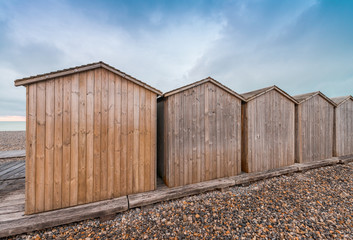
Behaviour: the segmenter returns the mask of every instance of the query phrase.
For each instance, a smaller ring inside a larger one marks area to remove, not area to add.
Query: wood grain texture
[[[242,170],[246,172],[259,172],[286,166],[293,164],[295,159],[295,103],[275,90],[271,90],[255,98],[243,105],[242,112],[242,133],[243,137],[242,162]]]
[[[98,68],[28,85],[27,90],[27,114],[26,133],[27,137],[26,186],[26,213],[30,214],[78,205],[123,196],[128,194],[154,190],[156,186],[156,172],[157,108],[156,94],[149,90],[103,68]]]
[[[319,95],[316,95],[311,98],[299,104],[296,110],[296,162],[301,163],[331,158],[333,155],[333,148],[334,114],[334,106],[324,98]]]
[[[335,140],[334,144],[336,153],[336,156],[343,156],[353,154],[353,99],[349,99],[343,103],[339,105],[335,109]]]
[[[158,135],[160,147],[163,148],[163,154],[159,153],[159,162],[161,162],[164,154],[163,164],[163,168],[159,168],[159,172],[163,177],[166,183],[170,187],[182,186],[224,177],[233,176],[240,173],[241,155],[240,143],[241,139],[241,100],[237,97],[224,90],[211,82],[206,82],[188,89],[163,98],[158,102],[159,106],[164,106],[163,125],[159,125]],[[159,107],[160,112],[163,107]]]

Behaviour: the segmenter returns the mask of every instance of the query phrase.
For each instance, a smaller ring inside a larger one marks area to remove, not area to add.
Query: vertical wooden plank
[[[132,161],[132,169],[133,173],[132,177],[133,187],[133,192],[136,193],[139,191],[139,178],[141,177],[139,171],[139,160],[140,162],[139,155],[139,134],[140,136],[139,130],[140,126],[139,125],[139,109],[140,111],[139,104],[139,89],[140,87],[138,85],[134,84],[133,89],[133,145],[134,147],[132,152],[133,156]]]
[[[191,108],[191,132],[192,152],[192,173],[191,175],[192,179],[192,183],[197,183],[197,144],[196,139],[197,141],[196,130],[196,124],[197,126],[196,119],[196,106],[198,94],[197,91],[197,87],[194,87],[192,90],[191,100],[192,100]]]
[[[45,81],[46,85],[46,101],[45,99],[46,105],[46,129],[45,160],[45,183],[44,187],[45,199],[45,210],[47,211],[53,209],[53,195],[54,165],[53,166],[54,160],[54,126],[55,128],[54,121],[54,99],[55,95],[54,86],[54,80]]]
[[[127,106],[128,108],[127,80],[123,78],[121,80],[121,166],[120,175],[121,191],[121,195],[126,195],[128,192],[128,186],[127,177],[128,165],[127,161],[128,161],[127,155],[128,133],[128,117]]]
[[[70,180],[70,206],[77,205],[78,201],[78,169],[79,155],[78,157],[79,143],[78,139],[79,131],[79,75],[77,74],[72,75],[71,90],[71,148],[70,155],[71,153]]]
[[[201,182],[201,160],[202,162],[201,154],[201,150],[203,143],[202,145],[201,138],[201,128],[200,120],[201,118],[201,103],[203,96],[201,90],[201,86],[198,86],[197,89],[196,108],[196,133],[196,145],[197,149],[196,158],[197,165],[196,166],[197,178],[197,182]]]
[[[108,185],[107,189],[108,193],[108,198],[113,198],[114,192],[114,171],[115,173],[114,167],[115,157],[114,153],[115,145],[115,133],[114,118],[115,112],[114,114],[115,107],[114,109],[115,97],[115,87],[114,74],[110,72],[108,74],[108,89],[109,87],[108,98],[108,147]]]
[[[216,147],[216,169],[213,169],[213,172],[214,170],[216,174],[216,178],[220,178],[222,176],[221,171],[221,146],[220,144],[221,140],[221,95],[221,89],[216,88],[215,97],[215,102],[216,106],[215,110],[216,118],[216,133],[215,135],[216,139],[215,143]]]
[[[116,75],[115,78],[115,104],[114,102],[115,112],[114,110],[115,116],[114,118],[115,122],[115,159],[114,164],[115,162],[114,169],[114,197],[117,197],[122,196],[121,185],[121,130],[122,132],[121,123],[121,115],[122,107],[121,109],[122,104],[121,89],[121,77]]]
[[[94,128],[93,151],[94,159],[93,164],[94,168],[93,173],[93,201],[97,201],[101,200],[101,131],[102,109],[101,105],[102,101],[102,82],[101,69],[96,69],[94,72]]]
[[[209,180],[210,178],[210,129],[209,110],[209,85],[207,82],[205,85],[205,176],[203,180]]]
[[[201,92],[200,97],[200,107],[199,111],[200,115],[200,120],[199,125],[200,123],[200,129],[201,133],[200,140],[201,155],[200,164],[199,169],[200,167],[200,181],[204,181],[205,177],[205,161],[206,157],[205,152],[205,144],[206,146],[205,139],[205,130],[206,132],[205,123],[205,84],[203,84],[199,87],[201,88],[200,91]]]
[[[58,78],[60,79],[55,80],[55,138],[54,143],[55,141],[54,158],[54,209],[62,208],[62,153],[63,155],[62,148],[63,139],[62,130],[63,125],[62,120],[63,114],[62,116],[63,102],[63,89],[62,78]]]
[[[152,168],[152,162],[151,157],[152,145],[150,141],[152,133],[151,124],[152,126],[151,117],[152,113],[151,112],[151,100],[154,96],[150,91],[146,91],[145,93],[146,105],[145,116],[146,134],[145,136],[146,142],[144,150],[145,161],[146,165],[145,170],[146,168],[145,175],[146,173],[145,184],[146,188],[144,189],[152,190],[153,186],[153,183],[151,182],[151,178],[153,174],[150,169]],[[168,105],[165,102],[164,105]]]
[[[175,94],[174,97],[175,101],[174,105],[175,109],[175,113],[173,121],[173,128],[175,133],[174,138],[175,140],[173,146],[175,154],[174,163],[174,171],[173,175],[174,185],[180,185],[180,146],[179,148],[181,134],[180,133],[180,128],[179,126],[181,114],[180,113],[180,94]]]
[[[101,191],[101,199],[107,199],[108,197],[108,110],[109,98],[108,100],[109,92],[108,77],[108,73],[107,71],[102,69],[102,81],[102,88],[101,92],[102,96],[101,98],[102,104],[101,108],[102,108],[101,131],[101,181],[100,179],[101,187],[100,185]]]
[[[188,117],[189,113],[188,108],[188,100],[189,100],[187,91],[184,91],[183,94],[184,101],[183,110],[184,114],[183,121],[183,145],[184,143],[183,152],[183,166],[184,164],[183,171],[184,171],[183,176],[184,177],[183,184],[185,185],[189,184],[188,173],[188,168],[189,168],[188,164],[189,160],[189,156],[188,152],[190,145],[189,147],[188,138]]]
[[[156,175],[157,167],[156,163],[157,159],[156,160],[157,152],[156,154],[157,148],[156,144],[157,136],[157,113],[156,94],[152,93],[151,94],[150,102],[151,104],[151,153],[151,177],[151,181],[150,186],[151,184],[151,189],[149,190],[155,190],[157,186],[157,182]]]
[[[128,81],[127,86],[128,84],[128,100],[127,105],[128,103],[127,109],[128,121],[127,119],[128,133],[127,154],[127,193],[129,194],[133,193],[133,161],[135,145],[134,144],[134,85],[132,82]]]
[[[216,150],[217,142],[217,135],[216,116],[216,109],[217,105],[216,92],[215,85],[211,84],[211,96],[212,96],[210,104],[211,108],[211,117],[212,121],[210,125],[211,131],[211,135],[210,139],[212,139],[212,146],[211,144],[212,149],[212,153],[211,157],[212,161],[211,169],[210,170],[212,174],[210,179],[214,179],[217,178],[217,148]]]
[[[176,186],[175,182],[174,181],[174,173],[175,155],[175,151],[174,146],[175,142],[174,131],[174,114],[175,104],[174,99],[175,95],[173,95],[168,97],[167,119],[168,123],[167,133],[167,137],[169,145],[168,153],[167,155],[168,163],[166,167],[167,167],[168,180],[169,186]]]
[[[192,107],[193,89],[188,89],[190,90],[187,90],[188,97],[188,101],[189,105],[187,111],[188,111],[187,118],[187,129],[188,155],[188,160],[187,158],[188,166],[188,184],[194,183],[193,182],[192,174],[193,170],[193,158],[192,151],[193,153],[192,136]],[[191,106],[190,104],[191,102]]]
[[[70,153],[71,147],[71,124],[70,120],[71,110],[71,76],[66,76],[63,80],[63,137],[63,156],[62,179],[62,208],[70,206],[70,159],[71,151]]]
[[[35,167],[36,177],[35,182],[36,188],[35,192],[36,196],[36,206],[35,211],[40,212],[44,211],[44,207],[45,197],[44,193],[45,167],[45,163],[44,159],[45,155],[45,100],[46,93],[45,95],[45,82],[39,82],[35,84],[37,88],[36,93],[36,105],[37,111],[36,116],[37,114],[36,125],[36,162]]]
[[[184,166],[185,159],[184,154],[184,133],[184,121],[185,113],[184,109],[185,101],[185,96],[183,92],[177,94],[180,102],[180,105],[178,110],[179,114],[179,119],[178,117],[179,125],[179,129],[177,129],[177,130],[179,134],[179,155],[178,153],[179,159],[179,167],[177,170],[179,174],[179,179],[176,179],[175,183],[179,186],[184,185],[184,173],[185,175]]]
[[[86,128],[86,115],[87,111],[86,107],[87,85],[87,73],[82,71],[79,75],[79,136],[78,167],[78,204],[86,203],[86,162],[87,152],[86,133],[87,135]]]
[[[145,146],[148,141],[146,141],[146,110],[145,112],[146,104],[146,89],[140,87],[139,90],[139,129],[139,158],[138,167],[140,176],[138,186],[139,184],[139,192],[148,191],[147,189],[149,188],[148,183],[150,182],[150,178],[147,178],[148,173],[150,173],[147,168],[146,172],[144,168],[148,165],[146,160],[148,160],[145,155]]]
[[[86,142],[87,146],[86,147],[87,151],[86,162],[86,202],[93,202],[94,200],[94,154],[95,156],[94,150],[95,146],[94,145],[94,128],[95,118],[94,120],[95,112],[95,98],[94,94],[95,88],[95,72],[96,71],[92,70],[87,72],[87,83],[86,112],[86,119],[87,137]]]
[[[25,212],[28,214],[34,213],[36,209],[36,195],[35,191],[36,189],[35,185],[36,177],[35,173],[36,167],[36,113],[37,112],[36,107],[36,84],[32,84],[27,86],[27,93],[26,91],[27,99],[27,119],[28,123],[26,123],[26,183],[26,199]]]

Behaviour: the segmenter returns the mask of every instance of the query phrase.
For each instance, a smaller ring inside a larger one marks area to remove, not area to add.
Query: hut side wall
[[[164,174],[166,184],[170,187],[180,186],[209,180],[223,177],[236,175],[240,173],[241,169],[241,101],[235,97],[222,89],[211,83],[206,83],[170,96],[164,99],[164,164]]]
[[[339,106],[335,109],[336,135],[335,147],[336,153],[337,156],[341,156],[353,154],[353,100],[349,100]]]
[[[296,162],[300,163],[331,158],[333,155],[333,146],[334,114],[334,106],[322,97],[317,95],[297,106],[297,119],[296,126],[297,130],[296,153]]]
[[[272,90],[250,101],[243,106],[243,145],[242,170],[246,172],[259,172],[293,164],[295,159],[295,104],[291,101],[276,91]]]
[[[77,205],[111,198],[133,193],[154,190],[156,186],[156,94],[104,69],[96,69],[55,79],[31,84],[27,86],[27,112],[26,201],[25,212],[29,214]]]

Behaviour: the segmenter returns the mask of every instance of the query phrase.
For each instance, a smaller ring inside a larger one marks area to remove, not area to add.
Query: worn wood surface
[[[159,173],[169,187],[181,186],[239,174],[241,161],[241,99],[220,87],[212,81],[204,81],[202,84],[192,85],[182,91],[177,91],[158,101],[158,115],[163,117],[158,119],[159,123],[158,128],[158,142],[160,151],[158,151]]]
[[[41,81],[27,85],[27,146],[27,174],[26,185],[27,193],[26,210],[27,214],[35,213],[103,200],[135,193],[154,190],[156,186],[156,114],[156,93],[149,89],[124,78],[104,68],[96,68],[90,70],[56,78],[46,81]]]
[[[229,178],[235,181],[235,185],[249,184],[249,183],[274,177],[292,173],[299,171],[298,167],[295,165],[289,165],[291,166],[286,166],[279,168],[270,170],[263,172],[249,173],[245,173]]]
[[[353,154],[353,98],[350,97],[345,101],[338,105],[335,109],[335,150],[336,156],[341,156]]]
[[[226,178],[217,179],[204,182],[171,188],[164,187],[162,186],[157,188],[157,190],[149,192],[134,194],[128,196],[129,206],[131,208],[145,206],[164,201],[180,198],[197,194],[204,192],[225,188],[229,187],[234,185],[234,181],[230,179]]]
[[[17,208],[12,204],[14,212],[0,214],[0,238],[12,235],[24,233],[30,231],[34,231],[79,221],[118,213],[128,209],[127,196],[118,198],[73,207],[61,209],[33,215],[24,215],[24,211],[17,211],[24,207],[20,203]],[[1,206],[0,211],[1,213]]]
[[[24,150],[12,150],[10,151],[0,151],[0,159],[9,158],[14,158],[25,157],[26,155],[26,151]]]
[[[334,104],[326,98],[314,92],[312,96],[309,95],[303,100],[300,103],[296,108],[296,162],[301,163],[325,159],[329,158],[333,156],[334,136],[333,137],[334,125]],[[293,96],[299,101],[303,95]]]
[[[242,159],[242,170],[246,172],[260,172],[285,166],[292,165],[295,159],[295,107],[296,101],[280,92],[275,88],[266,88],[266,89],[245,94],[242,96],[249,97],[250,101],[243,106],[243,124],[242,132],[243,136]]]

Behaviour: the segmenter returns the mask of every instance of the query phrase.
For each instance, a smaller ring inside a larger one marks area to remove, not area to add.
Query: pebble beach
[[[25,131],[0,131],[0,151],[19,150],[25,149],[25,144],[26,136]]]
[[[233,187],[223,192],[215,191],[171,201],[160,203],[147,208],[137,208],[118,214],[114,220],[102,222],[97,219],[62,226],[13,237],[13,239],[353,239],[353,163],[345,165],[337,165],[278,177],[254,183],[247,186]]]

